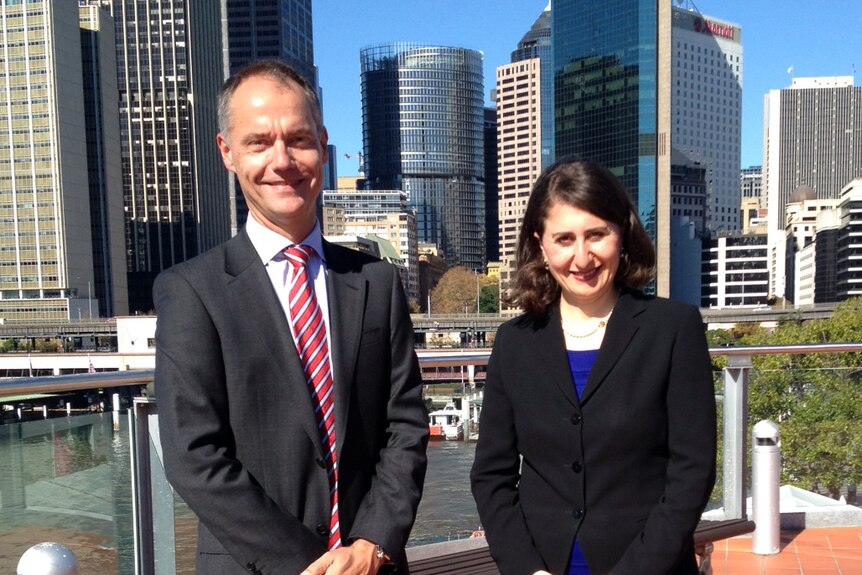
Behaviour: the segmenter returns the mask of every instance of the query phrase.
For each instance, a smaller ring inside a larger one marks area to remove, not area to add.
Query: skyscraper
[[[510,284],[515,270],[517,242],[524,213],[532,186],[543,169],[553,162],[553,70],[550,38],[551,12],[549,6],[539,16],[512,53],[512,62],[496,69],[496,99],[498,119],[497,141],[499,197],[498,201],[501,274],[501,284],[504,288]]]
[[[107,22],[97,14],[79,13],[76,3],[47,0],[0,4],[0,31],[4,40],[0,52],[0,215],[0,318],[6,321],[63,320],[97,317],[107,310],[125,313],[125,298],[115,293],[125,287],[122,280],[123,267],[111,270],[112,256],[122,252],[121,230],[111,228],[121,214],[121,206],[108,202],[119,160],[116,149],[109,148],[117,133],[115,100],[110,90],[98,97],[94,92],[107,88],[104,80],[114,72],[103,67],[110,64],[99,42],[112,34],[102,28]],[[87,50],[81,50],[83,37]]]
[[[292,67],[317,91],[317,75],[314,63],[312,13],[312,0],[222,0],[225,4],[223,26],[227,40],[225,78],[249,63],[259,59],[270,58],[284,61]],[[244,226],[248,212],[247,205],[234,177],[230,177],[230,226],[232,235]],[[328,163],[325,167],[325,177],[334,181],[336,155],[330,152]]]
[[[670,289],[670,237],[671,39],[671,1],[645,2],[634,0],[558,0],[553,3],[552,28],[554,71],[555,145],[557,158],[574,157],[594,160],[606,166],[618,176],[628,191],[650,236],[656,244],[657,260],[656,293],[666,296]]]
[[[742,77],[742,33],[739,26],[695,11],[674,7],[672,13],[672,146],[689,160],[705,170],[705,196],[689,199],[698,201],[703,210],[705,229],[711,231],[735,231],[741,229],[740,208],[740,148]]]
[[[785,208],[792,194],[802,185],[813,189],[818,199],[839,198],[843,187],[856,177],[862,175],[862,87],[854,86],[852,77],[826,77],[822,78],[794,78],[790,87],[771,91],[764,98],[764,145],[763,186],[767,201],[770,256],[770,287],[773,295],[793,297],[792,293],[785,293],[786,254],[785,235]]]
[[[409,207],[416,211],[418,242],[434,243],[442,249],[449,265],[462,265],[478,271],[485,267],[482,56],[479,52],[462,48],[403,43],[368,46],[360,52],[364,157],[367,189],[400,189],[407,192]]]
[[[229,237],[228,179],[214,144],[217,129],[216,96],[224,77],[220,26],[221,16],[220,2],[193,2],[189,0],[161,0],[150,2],[123,0],[83,0],[86,4],[107,6],[115,22],[120,115],[123,190],[126,218],[126,248],[130,307],[134,312],[152,309],[151,290],[153,281],[158,272],[224,241]]]

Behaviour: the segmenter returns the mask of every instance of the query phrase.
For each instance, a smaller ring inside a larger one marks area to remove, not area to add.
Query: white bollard
[[[756,525],[752,540],[752,553],[762,555],[770,555],[780,553],[780,493],[779,488],[781,464],[780,451],[780,433],[777,425],[771,421],[763,420],[754,425],[752,433],[752,518]]]
[[[35,545],[28,549],[22,556],[17,566],[16,575],[78,575],[78,562],[71,550],[61,544],[47,542]]]

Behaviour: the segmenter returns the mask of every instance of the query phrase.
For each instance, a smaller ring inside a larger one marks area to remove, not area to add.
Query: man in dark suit
[[[245,68],[226,81],[219,99],[219,146],[226,168],[237,176],[250,212],[245,230],[225,244],[159,275],[153,291],[158,317],[155,381],[166,476],[200,519],[196,571],[207,574],[372,574],[385,569],[407,573],[404,548],[415,517],[425,475],[428,426],[409,316],[397,269],[375,258],[327,243],[321,236],[315,205],[321,190],[327,138],[314,92],[291,68],[277,61],[261,61]],[[314,343],[307,343],[305,317],[293,307],[300,298],[320,321],[313,326]],[[293,268],[298,248],[309,260],[300,268]]]

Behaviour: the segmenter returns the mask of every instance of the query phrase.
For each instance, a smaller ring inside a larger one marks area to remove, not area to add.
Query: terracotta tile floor
[[[752,553],[752,540],[750,535],[735,538],[716,543],[712,556],[713,575],[862,575],[862,526],[849,528],[811,528],[800,531],[782,531],[779,554],[769,556],[756,555]]]

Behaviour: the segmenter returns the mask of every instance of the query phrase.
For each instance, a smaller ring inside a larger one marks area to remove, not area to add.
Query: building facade
[[[314,64],[312,0],[220,0],[224,5],[222,15],[223,36],[226,40],[224,64],[225,68],[224,79],[252,61],[263,59],[278,59],[292,66],[315,90],[319,90],[316,69]],[[235,235],[244,225],[248,215],[248,207],[235,178],[229,178],[230,224],[231,235]],[[328,181],[335,179],[336,159],[333,145],[323,178]],[[326,184],[323,189],[335,187]]]
[[[761,166],[752,166],[740,170],[740,190],[742,198],[756,198],[760,199],[762,196],[762,175],[763,171]]]
[[[653,288],[659,295],[668,295],[670,290],[670,164],[671,128],[671,2],[641,2],[634,0],[558,0],[553,3],[552,22],[556,156],[595,160],[615,173],[625,186],[649,235],[656,245],[657,259],[657,277]]]
[[[404,287],[408,297],[418,301],[418,250],[415,214],[409,209],[406,193],[400,190],[369,190],[342,189],[338,190],[324,190],[322,194],[325,218],[324,234],[342,234],[361,236],[381,236],[396,250]]]
[[[114,19],[119,98],[126,251],[130,311],[149,312],[152,308],[152,283],[159,272],[228,239],[230,231],[229,179],[212,141],[217,130],[216,97],[225,75],[221,29],[221,3],[184,0],[159,0],[151,3],[131,0],[80,0],[86,4],[104,6]]]
[[[484,163],[482,53],[462,48],[405,43],[366,46],[360,53],[365,184],[366,189],[399,189],[406,192],[410,209],[415,211],[418,241],[437,244],[443,251],[449,266],[460,265],[479,271],[485,267],[484,203]]]
[[[711,232],[741,230],[740,205],[741,106],[743,62],[742,31],[738,25],[690,10],[674,7],[672,35],[673,50],[672,81],[672,140],[674,149],[705,170],[705,186],[703,201],[705,229]]]
[[[96,11],[79,10],[75,3],[48,0],[0,4],[0,30],[3,40],[0,50],[0,207],[0,318],[7,322],[82,319],[125,311],[122,258],[118,270],[111,267],[122,254],[122,206],[108,200],[118,176],[119,155],[116,148],[107,149],[117,137],[115,90],[100,94],[86,92],[106,90],[113,71],[110,20]]]
[[[767,236],[762,234],[722,234],[710,239],[704,250],[702,269],[702,298],[701,307],[709,307],[720,308],[737,306],[754,307],[767,304],[768,295]]]
[[[542,170],[553,162],[553,67],[550,37],[551,14],[549,6],[540,15],[512,53],[511,63],[497,67],[495,96],[498,118],[497,140],[498,184],[499,190],[497,204],[501,285],[504,289],[511,284],[515,273],[517,243],[523,217],[532,187]]]
[[[771,291],[778,296],[793,296],[787,290],[786,275],[787,271],[784,235],[785,208],[794,192],[803,185],[812,189],[819,199],[839,198],[842,188],[854,178],[862,175],[862,87],[854,86],[852,77],[822,77],[818,78],[794,78],[789,88],[771,91],[764,97],[764,147],[763,184],[766,196],[770,239]]]
[[[836,297],[839,302],[854,297],[862,296],[862,178],[855,178],[842,189],[839,206],[840,228],[836,249]]]

